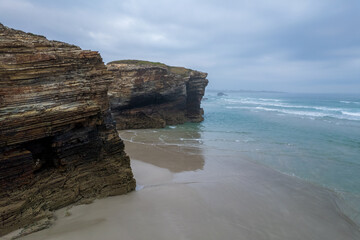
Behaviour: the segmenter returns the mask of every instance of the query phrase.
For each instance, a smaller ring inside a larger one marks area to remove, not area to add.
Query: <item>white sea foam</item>
[[[360,120],[360,113],[341,111],[341,114],[333,114],[321,112],[300,111],[292,110],[280,109],[276,109],[261,107],[256,107],[255,109],[259,110],[275,112],[286,114],[288,114],[302,116],[308,117],[312,119],[322,117],[328,117],[340,119],[349,120]]]
[[[282,113],[296,115],[306,116],[311,117],[320,117],[331,116],[329,115],[324,113],[318,112],[303,111],[289,110],[281,109],[277,109],[262,107],[256,107],[255,109],[267,111],[277,112]]]
[[[249,107],[237,106],[227,106],[224,108],[231,109],[253,109],[253,107]]]
[[[313,106],[314,107],[309,107],[317,110],[328,111],[342,111],[345,109],[343,108],[331,108],[327,107]]]
[[[231,109],[239,109],[260,110],[265,111],[276,112],[280,114],[289,114],[307,117],[312,119],[322,117],[328,117],[341,119],[354,120],[360,120],[360,113],[356,112],[352,112],[350,108],[331,107],[315,105],[316,106],[308,105],[304,105],[288,103],[282,100],[278,99],[256,98],[248,98],[232,99],[228,98],[224,100],[229,104],[229,105],[224,108]],[[340,101],[346,103],[356,103],[358,102]]]
[[[276,99],[268,99],[262,98],[258,98],[259,100],[264,101],[270,101],[281,102],[284,100]]]
[[[318,117],[333,116],[328,114],[317,112],[301,111],[293,111],[287,110],[283,110],[280,112],[291,114],[305,116],[314,117]]]
[[[358,112],[352,112],[342,111],[342,114],[351,116],[360,117],[360,113]]]
[[[268,99],[271,101],[267,102],[262,100],[267,100],[265,99],[257,99],[245,98],[243,99],[226,99],[227,102],[232,103],[237,103],[254,105],[267,106],[275,107],[288,108],[295,108],[312,109],[324,111],[342,111],[346,109],[340,108],[335,108],[319,106],[301,105],[285,103],[281,100],[274,101],[277,99]]]
[[[350,101],[340,101],[341,103],[350,104],[360,104],[360,102]]]

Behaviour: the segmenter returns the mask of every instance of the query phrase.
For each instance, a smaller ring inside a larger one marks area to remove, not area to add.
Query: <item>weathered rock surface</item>
[[[208,82],[206,73],[201,72],[179,67],[171,67],[164,64],[133,60],[125,60],[121,61],[115,61],[107,64],[107,69],[113,73],[114,79],[109,88],[109,94],[112,112],[113,116],[116,120],[118,129],[155,128],[160,128],[166,125],[178,124],[186,122],[199,122],[203,120],[203,111],[200,106],[201,100],[204,94]]]
[[[83,200],[126,193],[134,189],[135,185],[128,156],[124,153],[124,146],[116,131],[114,122],[110,113],[107,92],[111,77],[97,52],[82,50],[78,47],[57,41],[49,41],[44,37],[26,33],[8,28],[0,24],[0,236],[18,228],[34,222],[49,215],[49,211]]]

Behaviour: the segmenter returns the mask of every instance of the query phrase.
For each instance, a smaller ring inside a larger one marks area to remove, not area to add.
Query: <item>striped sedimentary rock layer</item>
[[[178,124],[186,122],[199,122],[203,120],[203,110],[200,106],[203,95],[208,82],[206,73],[180,67],[172,67],[165,64],[134,60],[125,60],[121,61],[115,61],[107,64],[108,70],[113,73],[114,79],[109,88],[109,94],[111,105],[112,113],[117,123],[117,129],[156,128],[164,127],[166,125]]]
[[[106,69],[99,54],[92,51],[83,51],[79,47],[56,41],[49,41],[44,37],[11,29],[0,24],[0,236],[13,230],[48,216],[50,211],[82,200],[126,193],[134,189],[135,184],[128,157],[124,151],[124,145],[116,133],[115,124],[110,114],[107,93],[108,86],[112,77]]]

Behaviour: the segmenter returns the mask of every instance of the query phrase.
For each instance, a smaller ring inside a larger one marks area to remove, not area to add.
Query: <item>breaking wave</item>
[[[354,120],[356,121],[360,120],[360,108],[352,108],[346,105],[351,104],[356,104],[359,102],[345,101],[340,101],[340,104],[333,106],[307,105],[303,103],[295,103],[287,102],[281,99],[252,98],[226,98],[222,100],[226,103],[226,109],[247,109],[257,111],[262,111],[275,112],[283,114],[288,114],[316,118],[327,117],[350,120]]]

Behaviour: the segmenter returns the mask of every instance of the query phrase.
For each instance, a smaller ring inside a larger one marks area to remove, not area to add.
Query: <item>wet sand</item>
[[[282,174],[261,165],[244,160],[239,156],[227,155],[212,149],[203,151],[196,148],[134,143],[125,140],[126,150],[132,160],[132,166],[138,186],[136,191],[126,195],[97,200],[91,204],[62,209],[56,212],[58,218],[54,225],[48,229],[20,238],[24,240],[99,239],[120,239],[124,240],[161,239],[167,240],[200,239],[243,239],[266,240],[270,239],[297,240],[309,239],[314,240],[335,240],[360,239],[360,233],[357,226],[339,211],[336,204],[337,196],[330,191]]]

